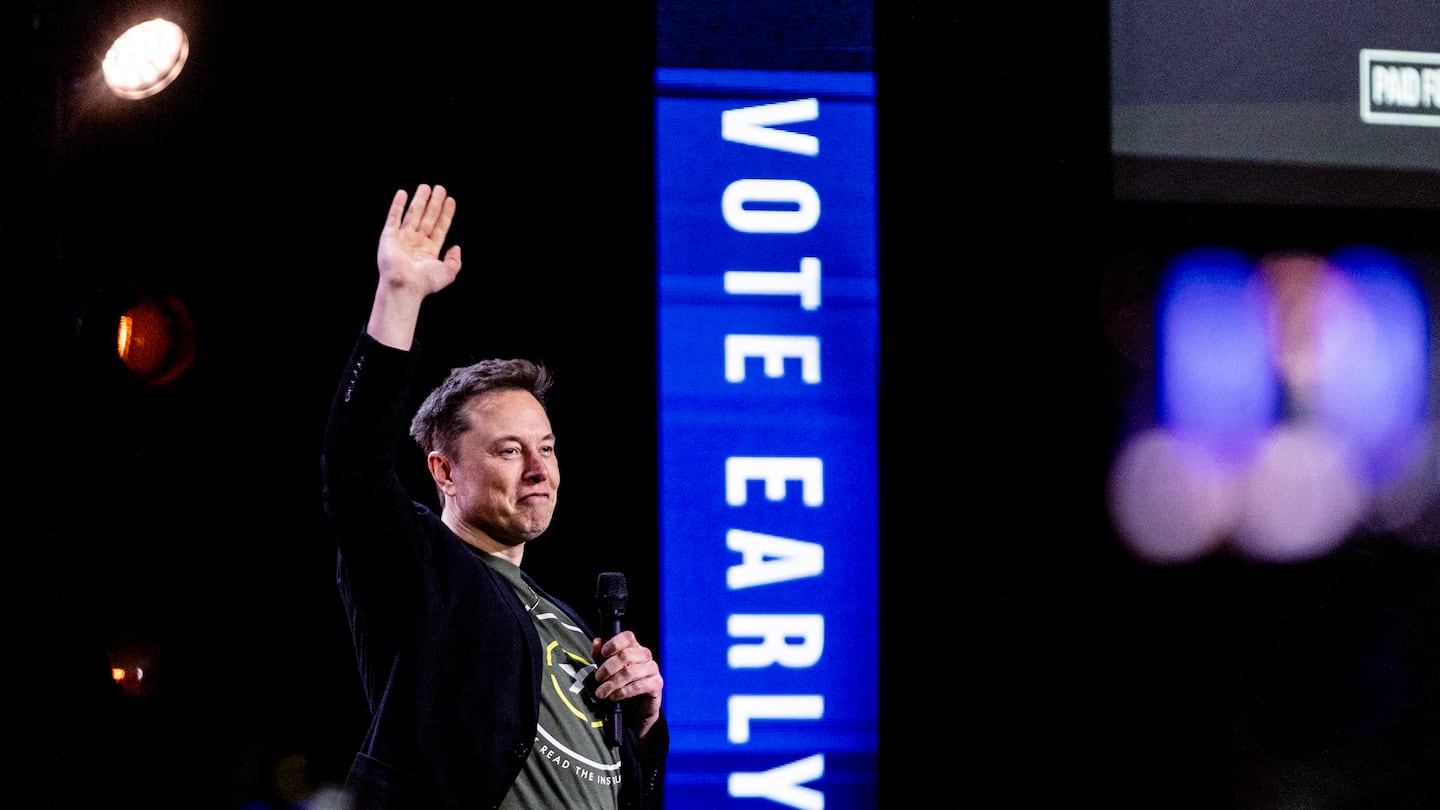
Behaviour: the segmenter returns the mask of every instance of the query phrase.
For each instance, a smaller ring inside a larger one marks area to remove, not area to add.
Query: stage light
[[[188,57],[189,45],[185,32],[176,24],[161,18],[155,18],[132,27],[115,40],[102,62],[102,70],[106,83],[114,94],[125,99],[142,99],[163,91],[180,73]]]
[[[107,646],[107,655],[112,681],[128,695],[146,698],[156,696],[159,685],[154,675],[160,662],[162,647],[158,641],[141,636],[132,636],[127,633],[112,640]]]
[[[171,294],[158,297],[145,296],[128,308],[120,317],[115,334],[117,355],[135,377],[152,385],[163,385],[173,381],[186,371],[194,360],[196,349],[196,329],[191,316],[181,300]]]

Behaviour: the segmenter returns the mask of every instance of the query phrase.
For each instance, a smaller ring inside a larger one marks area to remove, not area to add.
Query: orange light
[[[111,671],[112,679],[117,682],[120,682],[124,680],[126,676],[125,669],[118,667],[113,667]]]
[[[195,326],[184,304],[174,296],[166,295],[159,298],[145,297],[133,305],[120,317],[116,332],[116,354],[137,378],[153,385],[163,385],[176,379],[190,367],[195,357]]]

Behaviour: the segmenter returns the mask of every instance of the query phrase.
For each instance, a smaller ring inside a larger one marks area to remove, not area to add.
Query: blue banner
[[[673,745],[666,801],[675,808],[785,806],[813,810],[877,806],[879,664],[877,391],[879,353],[874,74],[665,68],[656,71],[659,409],[661,472],[661,651]]]

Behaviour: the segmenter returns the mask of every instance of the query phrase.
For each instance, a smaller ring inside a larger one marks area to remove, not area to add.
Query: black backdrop
[[[443,181],[462,202],[453,237],[466,248],[466,269],[450,294],[429,304],[420,330],[435,372],[485,353],[546,358],[561,375],[553,412],[565,457],[566,499],[551,534],[526,555],[536,575],[584,601],[599,570],[628,571],[634,623],[655,637],[655,484],[650,126],[651,8],[598,5],[501,11],[462,4],[379,4],[342,10],[180,6],[192,29],[193,59],[175,87],[138,111],[71,121],[80,90],[66,80],[71,32],[103,3],[39,3],[5,10],[5,99],[14,99],[0,184],[10,370],[5,383],[5,591],[13,624],[5,680],[22,765],[5,806],[87,807],[107,795],[119,806],[278,806],[287,757],[303,755],[311,785],[340,778],[363,727],[363,711],[332,577],[333,553],[319,513],[318,436],[333,380],[369,304],[375,237],[392,190]],[[1418,807],[1435,794],[1434,564],[1428,555],[1379,544],[1284,572],[1220,560],[1169,572],[1146,569],[1123,555],[1104,515],[1103,475],[1117,436],[1123,375],[1107,348],[1098,300],[1112,253],[1213,238],[1300,241],[1350,234],[1436,232],[1431,214],[1110,204],[1103,8],[985,9],[888,2],[876,10],[881,220],[882,771],[886,793],[915,778],[962,801],[996,792],[988,806],[1025,807],[1088,799],[1122,807],[1282,807],[1281,795],[1326,807]],[[92,313],[130,286],[169,288],[186,298],[201,330],[196,366],[165,390],[131,384],[83,339]],[[110,645],[159,643],[154,699],[133,701],[111,689],[101,663]],[[1386,651],[1368,684],[1346,673],[1374,650]]]
[[[551,363],[560,378],[551,409],[565,453],[565,505],[526,567],[585,610],[599,571],[624,570],[631,584],[630,624],[653,640],[658,637],[649,76],[653,21],[644,4],[520,13],[449,4],[385,4],[337,9],[198,3],[168,7],[190,35],[191,57],[175,85],[156,97],[123,107],[94,85],[95,24],[114,4],[44,3],[6,10],[6,93],[3,235],[9,282],[3,305],[14,341],[5,386],[5,587],[14,624],[5,680],[23,765],[0,792],[0,806],[238,806],[284,799],[339,780],[364,729],[364,713],[334,581],[334,548],[320,513],[319,440],[328,398],[373,294],[375,242],[393,190],[441,182],[461,201],[451,240],[465,247],[465,271],[444,297],[428,302],[419,334],[434,381],[449,367],[490,355],[526,355]],[[116,364],[110,330],[120,301],[140,291],[175,294],[186,303],[198,328],[196,362],[179,380],[158,389],[133,380]],[[109,656],[137,656],[148,665],[145,697],[127,696],[108,679]],[[430,494],[415,466],[416,493]]]
[[[1363,533],[1326,558],[1292,566],[1260,566],[1222,554],[1172,569],[1146,566],[1124,554],[1105,511],[1106,470],[1120,441],[1138,370],[1118,355],[1106,311],[1118,289],[1152,286],[1164,256],[1195,245],[1226,244],[1250,251],[1301,249],[1324,254],[1337,245],[1365,241],[1433,257],[1437,222],[1435,209],[1315,204],[1318,194],[1297,203],[1223,204],[1201,186],[1196,204],[1111,200],[1104,11],[1016,9],[973,27],[963,18],[954,29],[966,45],[938,94],[973,112],[964,126],[985,146],[943,157],[946,191],[920,220],[947,248],[968,290],[941,303],[914,299],[920,288],[906,281],[902,299],[886,294],[886,339],[902,311],[911,322],[966,311],[953,341],[905,345],[972,384],[961,400],[972,409],[937,432],[945,438],[926,448],[946,489],[959,484],[946,473],[961,468],[979,481],[959,527],[946,522],[923,536],[963,549],[936,584],[966,595],[957,617],[966,671],[983,673],[978,686],[957,699],[975,721],[958,732],[979,741],[996,805],[1034,807],[1087,800],[1124,808],[1403,808],[1431,806],[1437,795],[1437,703],[1435,514],[1425,516],[1419,545],[1377,532]],[[895,405],[913,416],[911,388],[897,404],[896,379],[887,375],[882,510],[894,516],[898,493],[914,491],[898,476],[906,435]],[[919,567],[913,544],[887,533],[887,565],[893,578]],[[1263,185],[1264,173],[1230,176],[1231,181]],[[1357,195],[1384,180],[1356,175]],[[1427,289],[1436,282],[1433,260],[1422,268]],[[902,159],[911,171],[929,163],[929,156]],[[919,109],[907,104],[902,119],[914,126]],[[921,240],[935,256],[947,255],[934,239]],[[893,254],[886,254],[887,279],[896,276]],[[898,617],[887,598],[887,626]]]

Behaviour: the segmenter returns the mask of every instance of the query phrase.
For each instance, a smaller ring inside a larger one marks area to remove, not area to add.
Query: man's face
[[[457,458],[448,459],[448,480],[436,479],[446,494],[446,518],[457,518],[463,529],[478,531],[504,546],[515,546],[542,534],[550,525],[560,480],[553,431],[544,409],[530,392],[518,390],[499,390],[475,397],[467,406],[473,428],[459,439]]]

